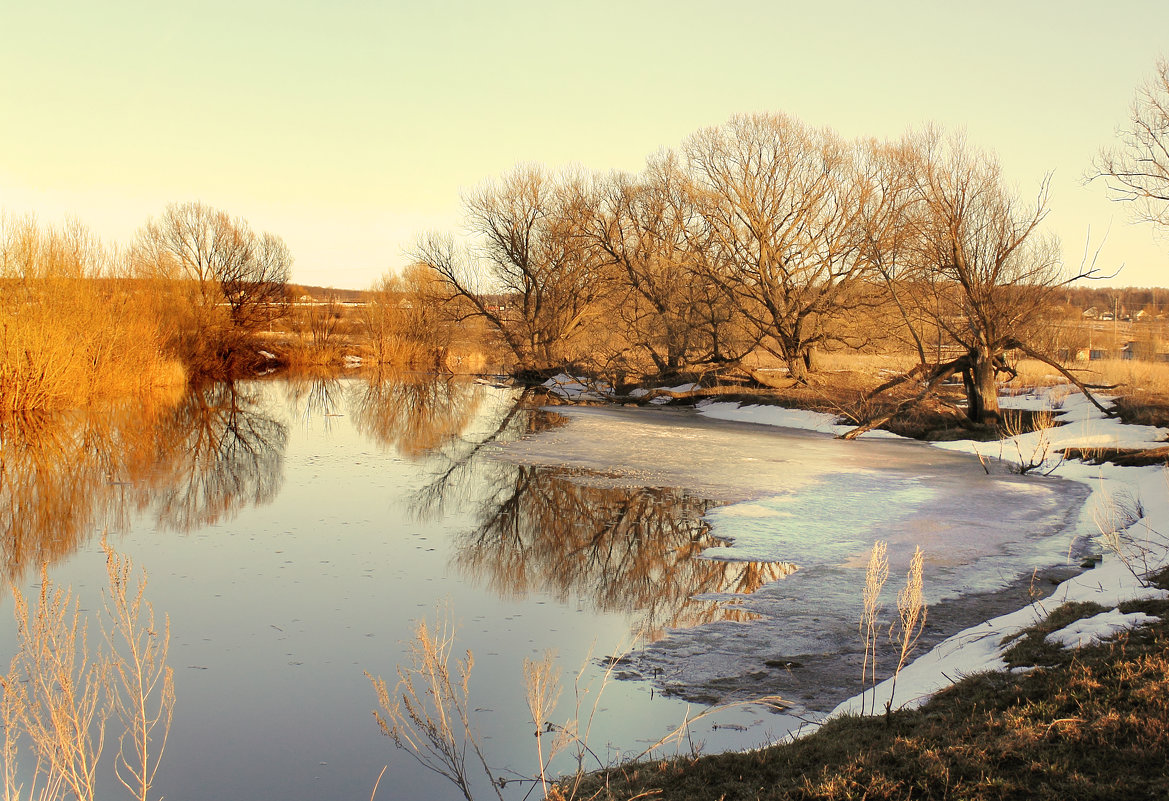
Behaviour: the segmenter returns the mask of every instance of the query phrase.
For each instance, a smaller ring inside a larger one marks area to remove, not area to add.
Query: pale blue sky
[[[1079,183],[1096,149],[1110,144],[1139,83],[1169,49],[1169,2],[1162,0],[1099,2],[841,2],[830,4],[771,2],[379,2],[81,2],[0,0],[0,208],[53,221],[73,213],[110,241],[127,242],[141,224],[171,201],[203,200],[284,237],[295,253],[294,281],[359,288],[406,261],[403,251],[425,228],[458,229],[459,193],[523,161],[638,170],[646,156],[736,112],[783,111],[849,136],[893,137],[927,121],[966,129],[971,142],[998,152],[1010,178],[1028,196],[1044,173],[1053,169],[1050,226],[1063,240],[1067,260],[1078,263],[1089,227],[1097,241],[1111,225],[1101,264],[1127,264],[1117,283],[1169,285],[1169,242],[1157,242],[1148,228],[1129,225],[1123,208],[1106,200],[1102,187]]]

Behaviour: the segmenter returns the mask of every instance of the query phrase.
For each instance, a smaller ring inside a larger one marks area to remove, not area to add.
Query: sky
[[[128,244],[142,225],[172,202],[202,201],[284,238],[295,255],[294,283],[362,289],[407,264],[411,244],[426,230],[461,232],[460,195],[523,162],[600,171],[640,171],[647,157],[737,113],[781,111],[848,137],[895,138],[928,122],[966,132],[969,142],[998,154],[1010,185],[1029,198],[1045,174],[1052,172],[1048,225],[1061,239],[1068,267],[1079,266],[1090,238],[1100,269],[1121,271],[1112,285],[1169,286],[1169,242],[1130,220],[1099,183],[1082,183],[1095,152],[1114,143],[1139,84],[1151,74],[1158,56],[1169,56],[1169,3],[1164,0],[963,2],[834,2],[635,0],[612,2],[217,0],[181,4],[148,0],[0,0],[0,211],[53,223],[75,216],[110,243]]]

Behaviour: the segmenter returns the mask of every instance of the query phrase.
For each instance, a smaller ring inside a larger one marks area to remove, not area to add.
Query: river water
[[[42,561],[56,585],[69,586],[87,613],[101,608],[106,573],[100,534],[150,575],[146,598],[169,619],[176,697],[174,720],[153,794],[172,799],[367,799],[384,765],[380,799],[455,798],[458,790],[382,737],[372,712],[378,702],[367,673],[394,683],[419,619],[451,621],[455,656],[473,652],[469,707],[488,761],[502,776],[533,775],[536,743],[523,692],[522,664],[552,651],[566,686],[554,720],[591,721],[590,748],[603,761],[637,753],[712,703],[776,693],[788,700],[786,712],[745,704],[701,720],[667,752],[750,747],[782,735],[857,688],[855,624],[865,557],[874,539],[889,540],[895,577],[916,543],[927,549],[927,599],[944,606],[1006,585],[1035,566],[1057,563],[1074,546],[1060,533],[1084,496],[1075,484],[986,473],[977,460],[909,442],[840,442],[818,435],[702,419],[690,410],[531,409],[517,391],[468,381],[401,376],[380,380],[321,378],[207,386],[170,405],[6,422],[0,427],[3,570],[34,599]],[[0,624],[0,656],[6,664],[16,647],[15,624]],[[109,757],[98,771],[104,798],[118,795]]]

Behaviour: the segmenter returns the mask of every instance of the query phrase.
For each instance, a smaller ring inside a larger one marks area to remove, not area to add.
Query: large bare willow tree
[[[945,379],[958,373],[963,379],[968,420],[983,425],[1000,419],[996,376],[1013,373],[1005,357],[1015,351],[1040,360],[1060,371],[1099,406],[1084,384],[1037,344],[1056,290],[1074,280],[1093,276],[1093,269],[1064,270],[1056,239],[1040,230],[1047,213],[1048,179],[1043,180],[1032,201],[1023,201],[1006,188],[996,157],[968,145],[962,136],[945,137],[935,129],[908,137],[895,157],[908,160],[893,169],[903,183],[898,218],[894,224],[900,267],[894,285],[902,287],[901,302],[911,304],[915,318],[928,318],[945,344],[934,361],[926,360],[923,347],[918,349],[922,359],[917,367],[877,388],[870,397],[912,380],[920,382],[921,393],[880,417],[869,420],[848,435],[854,436],[879,424],[923,398]]]
[[[685,151],[696,186],[698,209],[708,229],[715,268],[707,275],[730,293],[755,329],[761,345],[783,360],[794,379],[804,379],[812,366],[815,349],[843,338],[840,321],[863,300],[856,284],[870,269],[857,232],[864,184],[856,179],[852,149],[831,131],[813,129],[786,115],[761,114],[733,117],[727,124],[697,132],[685,143]]]

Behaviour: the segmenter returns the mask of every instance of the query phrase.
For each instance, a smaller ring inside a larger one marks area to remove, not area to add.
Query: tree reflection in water
[[[645,642],[661,638],[667,629],[694,626],[717,621],[747,621],[755,617],[734,604],[728,595],[747,594],[794,571],[795,566],[785,562],[726,561],[701,557],[704,550],[728,544],[712,535],[702,516],[713,504],[671,488],[617,488],[593,484],[591,474],[545,467],[499,465],[511,475],[507,492],[484,503],[478,527],[459,536],[455,562],[466,572],[505,597],[523,597],[536,592],[551,595],[562,603],[581,599],[599,610],[629,614],[637,619],[634,635]]]
[[[754,616],[737,606],[733,596],[747,594],[796,570],[792,563],[732,561],[701,557],[704,550],[728,544],[712,535],[702,516],[714,503],[670,488],[616,487],[606,477],[584,471],[521,465],[490,457],[496,445],[564,423],[562,416],[533,408],[529,392],[496,409],[495,418],[480,437],[453,438],[447,442],[432,481],[415,496],[414,509],[420,517],[439,517],[452,505],[473,503],[479,519],[475,529],[457,534],[454,561],[463,572],[503,597],[521,598],[533,593],[549,594],[562,603],[581,600],[598,610],[628,614],[636,619],[635,636],[648,642],[662,637],[666,630],[718,621],[748,621]]]
[[[332,370],[323,369],[319,371],[300,372],[289,375],[285,383],[285,396],[294,419],[299,418],[306,426],[314,417],[323,417],[327,428],[332,418],[339,414],[344,398],[344,385]]]
[[[259,405],[257,391],[230,384],[212,384],[192,389],[173,406],[114,405],[96,411],[0,418],[0,525],[3,575],[13,580],[30,566],[65,557],[99,530],[122,531],[135,512],[152,512],[160,526],[183,531],[229,518],[244,504],[269,502],[279,488],[287,428],[266,414]]]
[[[151,494],[156,517],[161,525],[183,532],[231,518],[243,504],[258,505],[270,502],[277,494],[283,477],[282,466],[288,435],[286,426],[267,414],[262,408],[258,388],[229,383],[216,383],[193,389],[163,422],[158,431],[157,463],[160,469]]]
[[[412,460],[420,459],[444,448],[459,438],[467,429],[482,405],[484,392],[482,385],[464,379],[430,374],[386,372],[373,374],[367,381],[353,384],[349,405],[357,430],[362,434]]]

